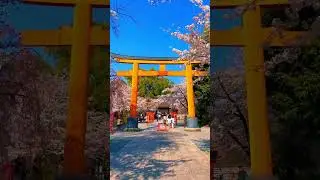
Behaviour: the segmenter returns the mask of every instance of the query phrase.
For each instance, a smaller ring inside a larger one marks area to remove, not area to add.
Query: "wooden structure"
[[[272,165],[270,144],[268,119],[267,114],[267,106],[265,80],[263,46],[264,42],[268,42],[270,46],[275,46],[282,47],[289,46],[288,42],[294,41],[301,36],[303,32],[284,31],[281,35],[277,35],[274,37],[270,37],[270,34],[274,31],[270,28],[262,28],[261,23],[261,7],[270,8],[281,5],[282,6],[288,4],[288,0],[266,0],[262,1],[256,1],[256,8],[249,8],[243,13],[242,22],[242,27],[235,28],[230,30],[224,30],[220,31],[216,30],[211,30],[210,42],[211,46],[239,46],[244,47],[244,54],[246,77],[247,105],[248,105],[249,132],[250,136],[251,169],[253,178],[268,178],[272,176]],[[211,10],[220,9],[233,8],[251,3],[247,0],[217,0],[215,1],[211,1]]]
[[[170,109],[171,109],[169,105],[170,104],[165,103],[161,103],[158,107],[157,110],[162,113],[165,113],[169,114],[170,113]]]
[[[147,110],[146,115],[148,118],[148,123],[150,123],[154,122],[155,118],[155,112],[153,111],[148,111]]]
[[[193,84],[193,76],[207,76],[209,72],[205,71],[198,71],[192,69],[192,64],[199,64],[201,61],[193,61],[191,62],[187,60],[179,60],[179,61],[175,58],[153,57],[139,57],[125,56],[114,54],[110,55],[119,63],[128,63],[133,65],[133,69],[128,71],[118,71],[117,74],[119,76],[128,76],[132,78],[131,93],[130,112],[131,120],[137,117],[137,107],[138,85],[138,81],[139,77],[144,76],[179,76],[186,77],[187,89],[188,113],[188,117],[193,123],[189,124],[188,128],[195,129],[199,129],[198,127],[197,120],[195,116],[195,106]],[[166,71],[166,64],[181,64],[185,65],[185,70],[181,71]],[[140,70],[139,67],[140,64],[159,64],[160,66],[159,71],[153,70]]]
[[[63,27],[58,30],[29,30],[21,33],[22,39],[22,45],[27,46],[71,46],[71,61],[69,91],[68,114],[66,125],[66,140],[64,150],[64,174],[67,176],[78,176],[87,172],[85,162],[85,156],[84,152],[87,117],[87,106],[88,102],[87,98],[88,90],[89,60],[89,46],[94,45],[109,46],[109,31],[100,27],[91,27],[92,21],[92,7],[106,8],[110,8],[110,4],[109,0],[35,0],[23,0],[23,3],[56,6],[73,6],[74,10],[73,27]]]

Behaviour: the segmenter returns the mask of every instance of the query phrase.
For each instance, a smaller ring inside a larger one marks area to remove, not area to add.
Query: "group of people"
[[[163,113],[162,115],[162,113],[158,111],[156,114],[156,119],[158,124],[161,123],[166,124],[164,125],[168,125],[172,128],[176,127],[175,126],[175,118],[173,118],[170,114],[166,113]]]

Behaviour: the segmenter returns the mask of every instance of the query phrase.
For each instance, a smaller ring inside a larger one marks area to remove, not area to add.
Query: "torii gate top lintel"
[[[48,5],[59,6],[71,6],[75,5],[78,1],[79,0],[23,0],[23,3],[28,4]],[[89,0],[88,4],[89,3],[92,7],[104,8],[106,8],[110,7],[110,0]]]
[[[202,63],[199,61],[177,60],[179,58],[169,57],[144,57],[132,56],[122,55],[111,53],[111,57],[117,61],[115,62],[122,63],[132,64],[134,69],[127,71],[118,71],[117,74],[119,76],[132,76],[135,74],[138,76],[179,76],[183,77],[187,75],[186,74],[190,73],[192,78],[192,76],[207,76],[209,72],[205,71],[192,70],[192,64],[198,64]],[[156,64],[160,65],[159,71],[153,70],[139,70],[139,65],[142,64]],[[177,64],[182,64],[186,66],[186,70],[182,71],[170,71],[166,70],[166,65],[179,65]]]
[[[259,0],[255,2],[254,1],[242,0],[217,0],[215,1],[211,1],[210,4],[211,8],[220,9],[225,9],[234,8],[238,6],[245,5],[247,5],[251,3],[255,3],[256,5],[263,6],[274,6],[283,5],[287,5],[289,1],[287,0],[273,0],[259,1]]]
[[[115,54],[112,53],[111,56],[114,59],[119,63],[127,63],[131,64],[135,63],[144,64],[184,64],[188,63],[195,64],[199,64],[202,62],[198,61],[179,60],[178,61],[178,57],[155,57],[137,56],[131,56]]]

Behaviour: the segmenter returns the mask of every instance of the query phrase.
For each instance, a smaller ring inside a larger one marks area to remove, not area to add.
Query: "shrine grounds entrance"
[[[22,44],[25,46],[72,46],[70,77],[69,97],[68,114],[66,132],[66,140],[64,152],[64,173],[70,175],[77,175],[85,173],[85,158],[84,153],[87,111],[88,70],[89,45],[109,45],[109,41],[108,30],[100,28],[91,27],[91,11],[92,7],[103,7],[110,8],[109,0],[84,1],[60,0],[24,0],[23,2],[28,3],[50,5],[74,6],[73,28],[62,28],[59,30],[36,31],[36,30],[22,32]],[[244,47],[244,53],[246,73],[248,114],[249,121],[250,143],[251,170],[253,177],[265,177],[272,176],[272,166],[268,124],[266,93],[264,71],[263,48],[261,44],[268,39],[272,28],[261,28],[261,7],[269,7],[288,4],[288,0],[268,0],[264,1],[257,1],[257,7],[253,8],[248,8],[243,14],[243,27],[225,31],[219,31],[211,30],[211,46],[239,46]],[[132,76],[132,89],[130,109],[129,127],[133,128],[137,126],[136,115],[137,117],[137,98],[138,78],[142,76],[179,76],[186,77],[187,82],[188,110],[188,120],[186,129],[193,130],[198,130],[198,122],[195,116],[194,97],[192,82],[192,76],[205,76],[207,73],[192,70],[192,63],[198,63],[200,62],[178,61],[174,61],[170,58],[162,58],[130,57],[114,56],[121,63],[128,63],[133,65],[133,69],[129,71],[118,72],[119,76]],[[290,46],[287,42],[305,34],[301,32],[284,31],[272,39],[269,46],[287,47]],[[229,1],[211,1],[211,9],[231,8],[247,4],[247,0]],[[139,70],[139,64],[160,64],[160,71],[145,71]],[[182,64],[186,67],[184,71],[166,71],[165,64]]]
[[[209,75],[207,71],[203,71],[193,70],[192,67],[193,64],[200,64],[200,62],[198,61],[178,60],[174,58],[168,58],[146,57],[141,57],[123,56],[115,54],[110,55],[119,63],[123,63],[132,64],[133,67],[132,70],[126,71],[118,71],[116,76],[126,76],[132,78],[131,92],[130,109],[130,116],[127,122],[127,128],[138,128],[137,113],[137,108],[139,77],[148,76],[178,76],[186,78],[188,110],[187,123],[185,130],[188,131],[200,131],[201,129],[199,128],[198,121],[195,114],[195,105],[193,85],[193,77],[205,76]],[[159,71],[153,70],[140,70],[139,67],[140,64],[159,64]],[[169,64],[173,65],[182,64],[185,66],[185,70],[181,71],[167,71],[165,66]]]

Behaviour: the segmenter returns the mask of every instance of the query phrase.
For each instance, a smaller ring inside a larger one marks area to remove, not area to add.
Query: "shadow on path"
[[[210,152],[210,140],[206,139],[201,139],[199,140],[192,140],[192,144],[193,143],[202,151],[206,152]]]
[[[167,158],[161,158],[161,154],[168,151],[177,151],[178,149],[177,144],[173,141],[168,138],[170,136],[164,132],[149,131],[145,131],[142,136],[124,137],[111,143],[111,151],[110,162],[111,170],[117,172],[118,176],[119,177],[115,179],[159,179],[165,173],[167,177],[170,176],[175,176],[175,175],[172,169],[173,167],[181,164],[191,160],[174,160]]]

